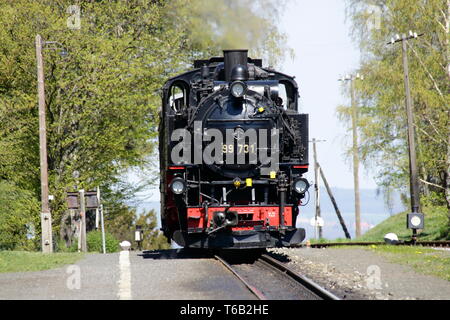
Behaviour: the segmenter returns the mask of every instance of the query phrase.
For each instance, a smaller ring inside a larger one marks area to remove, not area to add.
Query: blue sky
[[[349,104],[348,99],[341,94],[341,84],[338,80],[341,76],[352,72],[358,68],[359,62],[359,50],[349,36],[350,22],[346,23],[345,18],[345,1],[339,0],[291,0],[284,12],[280,27],[289,36],[288,45],[295,51],[295,60],[287,58],[281,69],[286,73],[295,76],[299,85],[301,98],[300,111],[310,115],[310,137],[327,141],[317,144],[319,162],[323,168],[331,186],[343,188],[353,188],[353,180],[351,162],[345,160],[344,151],[346,129],[338,120],[336,114],[336,107],[341,104]],[[374,189],[376,185],[372,177],[361,166],[360,171],[360,187]],[[310,145],[310,163],[313,163],[312,152],[312,145]],[[313,180],[313,174],[312,169],[308,175],[308,179]]]

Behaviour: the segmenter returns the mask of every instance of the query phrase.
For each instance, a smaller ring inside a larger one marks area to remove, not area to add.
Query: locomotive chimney
[[[224,56],[225,81],[231,81],[231,73],[233,68],[237,65],[242,65],[246,67],[247,67],[248,55],[248,50],[246,49],[239,49],[235,50],[223,50]]]

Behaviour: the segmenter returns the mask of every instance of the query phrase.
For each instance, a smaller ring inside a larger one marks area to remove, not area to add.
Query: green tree
[[[136,209],[123,205],[120,207],[113,211],[106,211],[105,218],[105,227],[107,231],[111,233],[114,238],[120,241],[126,240],[132,243],[133,247],[137,248],[135,241],[135,234],[136,226],[141,226],[144,236],[142,244],[142,248],[145,250],[149,250],[166,249],[170,248],[170,244],[167,239],[157,228],[157,223],[156,212],[152,210],[138,214]]]
[[[89,190],[100,186],[112,220],[128,219],[129,210],[123,203],[144,185],[136,186],[126,183],[124,177],[131,168],[145,169],[151,167],[151,157],[154,153],[157,133],[157,115],[160,104],[159,89],[168,78],[191,67],[193,59],[219,53],[223,49],[236,46],[246,46],[276,63],[284,54],[285,38],[278,30],[275,18],[281,10],[276,1],[269,0],[249,1],[228,0],[224,2],[214,0],[215,8],[206,0],[176,1],[149,0],[75,1],[80,9],[80,28],[74,28],[69,22],[72,14],[67,11],[74,1],[66,0],[9,1],[0,0],[0,142],[0,181],[7,181],[39,198],[40,194],[38,123],[34,37],[39,33],[45,41],[57,41],[44,49],[47,123],[49,179],[50,192],[56,199],[51,202],[54,230],[57,234],[65,208],[65,193],[77,187]],[[59,55],[61,47],[69,53],[64,58]],[[75,170],[81,174],[79,178],[72,177]],[[146,180],[146,184],[155,183],[153,177]],[[232,15],[236,9],[240,15]]]
[[[39,245],[39,239],[36,240],[34,226],[38,225],[40,216],[35,214],[39,211],[39,204],[30,192],[23,190],[12,184],[4,181],[0,181],[0,250],[27,249],[36,249]]]
[[[274,66],[280,65],[284,58],[288,55],[293,56],[293,51],[286,45],[287,37],[278,27],[280,16],[289,1],[259,0],[175,0],[170,3],[171,20],[176,24],[177,28],[185,34],[187,44],[193,49],[189,51],[194,53],[194,57],[216,55],[221,55],[223,49],[249,49],[249,56],[263,58],[265,63]]]
[[[67,24],[69,1],[2,1],[0,9],[1,39],[0,63],[6,67],[0,70],[0,84],[1,114],[0,121],[1,151],[0,177],[39,194],[39,166],[38,155],[35,62],[33,43],[36,32],[46,40],[58,41],[70,54],[63,60],[55,50],[45,50],[46,90],[50,187],[50,192],[57,199],[52,203],[55,225],[59,225],[58,220],[64,208],[64,193],[76,183],[71,173],[76,170],[81,173],[79,187],[90,189],[97,185],[113,185],[120,182],[120,175],[129,167],[145,165],[147,156],[153,152],[158,103],[157,90],[179,61],[178,36],[166,24],[162,14],[164,7],[155,1],[114,1],[106,3],[81,1],[81,29],[68,29]]]
[[[408,161],[405,101],[401,46],[386,44],[396,34],[408,33],[410,29],[419,33],[425,33],[423,37],[408,42],[408,50],[410,66],[410,80],[414,109],[414,120],[422,195],[433,197],[437,205],[447,204],[450,211],[450,199],[448,195],[450,191],[450,124],[449,112],[450,108],[449,71],[449,36],[450,2],[446,0],[415,1],[411,0],[383,0],[373,1],[348,0],[348,15],[353,23],[352,35],[361,48],[362,60],[359,72],[365,76],[365,80],[354,83],[360,106],[359,111],[359,134],[361,138],[359,152],[366,166],[376,169],[379,185],[386,190],[401,190],[404,195],[409,195],[409,165]],[[341,106],[338,110],[339,117],[348,123],[350,108]]]

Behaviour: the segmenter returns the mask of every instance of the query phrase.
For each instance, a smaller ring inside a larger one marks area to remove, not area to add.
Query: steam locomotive
[[[296,219],[299,213],[299,208],[309,188],[308,181],[301,176],[308,171],[308,115],[298,113],[298,87],[293,77],[262,66],[262,60],[249,58],[247,50],[225,50],[223,56],[194,61],[194,69],[167,80],[162,90],[162,107],[160,115],[159,136],[161,211],[162,230],[167,238],[184,247],[195,248],[250,249],[298,245],[305,239],[304,228],[296,228]]]

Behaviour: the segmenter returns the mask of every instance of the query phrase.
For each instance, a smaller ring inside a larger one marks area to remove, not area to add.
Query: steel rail
[[[261,261],[274,268],[275,268],[292,279],[296,282],[307,289],[320,298],[324,300],[342,300],[332,293],[323,288],[307,277],[296,272],[282,263],[270,256],[263,253],[260,258]]]
[[[249,291],[253,294],[260,300],[268,300],[266,296],[256,288],[249,283],[234,270],[231,265],[226,262],[225,260],[220,257],[214,254],[214,258],[220,262],[230,271],[246,286]]]

